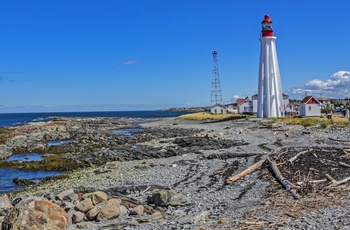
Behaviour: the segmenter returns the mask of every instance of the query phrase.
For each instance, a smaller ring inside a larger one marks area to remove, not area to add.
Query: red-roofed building
[[[299,106],[300,116],[321,116],[321,104],[317,99],[312,96],[307,96],[300,102]]]
[[[237,99],[237,107],[238,113],[250,113],[254,112],[252,111],[253,107],[252,109],[252,104],[248,97],[248,96],[244,98],[241,98]]]

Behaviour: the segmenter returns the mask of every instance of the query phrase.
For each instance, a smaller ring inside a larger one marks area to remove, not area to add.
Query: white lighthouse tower
[[[264,19],[261,24],[262,24],[262,31],[260,39],[259,38],[261,44],[260,49],[259,81],[258,84],[258,104],[257,117],[261,118],[264,117],[280,117],[284,116],[283,98],[281,82],[275,43],[276,38],[274,35],[272,27],[272,21],[269,16],[270,15],[265,15]]]

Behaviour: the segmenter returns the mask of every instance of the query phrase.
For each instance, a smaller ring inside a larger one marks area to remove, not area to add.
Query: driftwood
[[[245,176],[253,172],[262,166],[262,165],[266,160],[267,159],[262,159],[246,169],[240,173],[226,180],[227,185],[228,184],[231,184]]]
[[[340,139],[330,138],[329,136],[329,140],[341,142],[350,142],[350,140]]]
[[[308,183],[318,183],[327,182],[327,179],[319,179],[321,180],[316,180],[308,181]],[[306,182],[297,182],[298,185],[301,185],[305,183]]]
[[[350,181],[350,177],[348,177],[340,181],[336,181],[334,184],[330,185],[330,187],[335,186],[339,186],[337,185],[343,184],[349,181]]]
[[[331,183],[331,185],[335,184],[337,181],[332,177],[328,174],[325,174],[325,175],[327,178]]]
[[[344,167],[350,167],[350,165],[343,162],[339,162],[340,165]]]
[[[284,187],[285,187],[287,191],[291,193],[294,198],[297,199],[299,198],[297,194],[293,191],[291,189],[289,185],[285,180],[278,168],[276,164],[273,160],[268,159],[270,166],[275,175],[275,176]]]
[[[310,152],[314,149],[311,148],[310,149],[300,152],[296,155],[288,160],[290,163],[294,163],[292,162],[295,161],[299,156],[308,152]]]

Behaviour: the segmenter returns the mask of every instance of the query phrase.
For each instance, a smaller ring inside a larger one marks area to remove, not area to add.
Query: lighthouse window
[[[263,30],[272,30],[272,28],[271,24],[263,24],[262,27]]]

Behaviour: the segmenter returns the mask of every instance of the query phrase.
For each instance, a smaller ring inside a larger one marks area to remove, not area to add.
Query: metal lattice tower
[[[213,56],[213,62],[212,77],[211,96],[211,103],[214,104],[220,104],[222,101],[222,97],[220,83],[219,72],[218,68],[217,57],[218,51],[214,51],[212,52]]]

